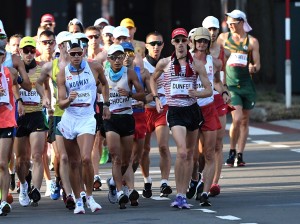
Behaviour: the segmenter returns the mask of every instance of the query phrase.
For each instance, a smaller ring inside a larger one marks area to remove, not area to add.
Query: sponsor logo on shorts
[[[10,132],[6,135],[11,136],[12,133]]]

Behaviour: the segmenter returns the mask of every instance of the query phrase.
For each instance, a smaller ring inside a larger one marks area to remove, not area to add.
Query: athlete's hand
[[[250,63],[249,62],[248,70],[249,68],[249,73],[252,74],[256,73],[256,66]]]
[[[198,96],[198,91],[197,91],[194,89],[189,89],[188,91],[189,97],[193,98],[197,98]]]
[[[129,91],[128,91],[123,88],[119,88],[118,86],[118,93],[122,96],[128,96],[129,95]]]
[[[0,96],[3,96],[5,93],[5,89],[1,87],[0,88]]]
[[[108,119],[110,119],[111,115],[109,108],[110,107],[104,106],[103,109],[103,117],[102,115],[103,120]]]
[[[74,101],[78,94],[76,91],[71,91],[68,98],[69,101],[72,102]]]
[[[43,108],[44,107],[48,109],[51,105],[50,104],[50,100],[46,97],[44,97],[42,101]]]
[[[225,92],[228,92],[228,95],[224,93],[222,96],[223,98],[224,104],[227,104],[231,102],[231,97],[229,92],[227,91]]]
[[[160,99],[157,97],[155,100],[157,112],[160,113],[164,112],[163,111],[163,105],[161,103]]]
[[[21,116],[25,115],[25,108],[22,102],[20,101],[18,101],[18,112],[19,116]]]

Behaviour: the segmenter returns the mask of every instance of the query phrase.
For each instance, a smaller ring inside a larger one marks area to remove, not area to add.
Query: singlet
[[[8,52],[7,51],[5,61],[3,62],[3,66],[8,67],[13,67],[12,53]]]
[[[5,128],[14,127],[16,126],[15,113],[15,106],[13,94],[12,90],[13,82],[12,78],[11,77],[10,72],[8,68],[2,65],[1,68],[0,85],[1,87],[5,89],[5,94],[2,96],[0,96],[0,128]]]
[[[163,106],[167,104],[167,100],[165,95],[164,80],[164,72],[157,80],[157,92],[161,102]],[[150,75],[152,75],[155,69],[155,67],[151,65],[148,61],[146,57],[143,59],[144,63],[144,68],[145,68],[149,71]],[[147,104],[147,105],[151,107],[156,107],[156,105],[154,101],[151,102]]]
[[[246,85],[251,81],[251,77],[248,68],[250,52],[249,49],[249,37],[248,33],[247,35],[243,42],[236,43],[232,38],[232,35],[229,31],[228,38],[227,40],[226,40],[224,48],[230,50],[231,54],[226,64],[226,82],[228,86],[233,86]]]
[[[36,67],[36,70],[34,74],[29,75],[29,79],[32,85],[32,88],[30,92],[27,91],[21,88],[20,89],[20,97],[22,98],[24,107],[25,109],[25,113],[30,113],[40,111],[44,110],[43,109],[42,104],[42,100],[36,89],[36,82],[39,77],[40,77],[41,72],[41,68],[38,64]]]
[[[207,74],[207,75],[213,90],[214,78],[214,71],[213,58],[211,55],[207,55],[206,58],[206,62],[205,67]],[[197,102],[200,107],[207,105],[215,100],[213,95],[205,98],[199,98],[198,97]],[[204,89],[204,88],[199,77],[198,76],[197,83],[197,91],[203,91]]]
[[[54,116],[62,117],[61,116],[63,115],[64,111],[65,110],[60,109],[60,108],[58,104],[58,95],[57,80],[57,76],[60,71],[59,64],[59,59],[57,58],[52,61],[52,74],[51,78],[53,86],[54,94],[54,96],[56,100],[56,102],[54,106]]]
[[[87,62],[85,68],[77,75],[73,75],[69,70],[69,66],[65,66],[65,83],[68,96],[71,91],[76,91],[78,94],[74,101],[70,105],[69,107],[65,109],[65,113],[69,114],[76,117],[84,117],[89,116],[95,114],[94,105],[96,98],[97,88],[95,79],[93,74],[88,63]]]
[[[164,74],[165,90],[167,100],[167,104],[170,106],[183,107],[190,106],[196,103],[197,102],[195,98],[193,98],[189,97],[188,93],[188,89],[192,88],[196,90],[196,84],[197,78],[196,73],[193,68],[191,63],[190,62],[190,66],[192,69],[194,74],[190,77],[186,77],[186,66],[181,66],[181,71],[179,75],[175,75],[174,65],[173,64],[173,60],[168,64],[170,65],[168,69]]]
[[[143,88],[144,90],[145,88],[145,84],[142,79],[142,77],[140,71],[140,67],[135,66],[134,69],[135,73],[136,72],[138,79],[140,83]],[[133,107],[133,114],[134,113],[143,112],[146,110],[143,108],[135,108]],[[137,103],[138,101],[132,98],[132,106],[133,106]],[[136,93],[136,90],[134,86],[132,88],[132,93]]]
[[[127,96],[121,96],[118,92],[118,88],[122,88],[128,91],[130,91],[130,89],[128,83],[128,75],[127,77],[128,68],[123,66],[124,68],[124,72],[121,77],[117,82],[112,81],[109,76],[110,70],[110,68],[105,69],[105,74],[109,87],[109,96],[110,106],[109,108],[111,113],[116,114],[131,114],[133,113],[132,108],[132,98],[128,98]]]

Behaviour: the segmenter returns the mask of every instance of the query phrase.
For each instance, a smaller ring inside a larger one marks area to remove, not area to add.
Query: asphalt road
[[[223,167],[221,183],[221,192],[219,196],[210,199],[213,206],[204,208],[199,206],[199,202],[192,199],[188,201],[192,206],[190,210],[171,209],[170,204],[175,197],[173,166],[170,178],[170,184],[173,188],[174,193],[164,200],[159,199],[160,174],[159,169],[159,157],[155,139],[153,139],[153,149],[151,153],[151,172],[154,194],[152,199],[139,198],[139,207],[127,206],[126,210],[120,210],[117,204],[110,204],[107,199],[107,187],[104,183],[101,191],[95,192],[95,199],[104,207],[100,212],[92,213],[88,208],[85,215],[74,215],[72,211],[67,210],[61,200],[53,201],[48,197],[43,197],[38,207],[21,207],[18,202],[18,195],[13,191],[14,200],[12,213],[5,217],[0,217],[0,223],[65,223],[117,223],[156,224],[160,223],[169,224],[219,223],[223,224],[228,223],[259,224],[268,223],[272,224],[293,223],[300,223],[300,130],[290,125],[284,126],[268,123],[258,124],[254,123],[251,129],[244,158],[246,162],[246,167],[238,168]],[[107,164],[100,167],[100,174],[104,182],[111,174],[111,164]],[[136,190],[142,191],[143,185],[140,170],[138,170],[136,176]],[[228,156],[228,136],[224,141],[224,159]],[[174,141],[170,141],[171,149],[174,163],[175,157]],[[43,194],[46,187],[42,187]]]

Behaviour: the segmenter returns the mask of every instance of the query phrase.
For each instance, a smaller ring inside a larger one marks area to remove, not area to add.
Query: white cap
[[[102,34],[107,34],[105,33],[113,34],[113,30],[114,32],[115,27],[110,25],[108,25],[104,27],[102,31]]]
[[[250,32],[252,29],[250,25],[248,24],[247,20],[246,15],[245,13],[241,11],[236,9],[237,10],[233,10],[232,12],[224,14],[230,17],[235,19],[239,19],[244,21],[244,23],[243,27],[245,32]]]
[[[117,44],[112,44],[108,49],[108,55],[111,55],[118,51],[120,51],[124,53],[124,49],[121,45]]]
[[[6,32],[5,32],[3,24],[1,20],[0,21],[0,34],[2,34],[6,35]]]
[[[85,40],[89,41],[88,37],[83,33],[79,32],[77,33],[73,33],[75,34],[71,35],[77,39],[81,39],[79,40],[83,39],[87,39]]]
[[[197,28],[194,28],[191,30],[190,31],[188,35],[188,39],[189,38],[193,35]]]
[[[69,25],[73,24],[71,25],[80,24],[83,26],[82,22],[78,19],[76,18],[72,19],[69,23]]]
[[[121,36],[130,37],[128,28],[121,26],[117,26],[113,31],[113,37],[116,38],[117,38]]]
[[[96,20],[95,19],[94,26],[96,26],[102,23],[107,23],[105,24],[109,25],[108,19],[107,21],[105,18],[100,18]]]
[[[68,42],[66,43],[68,43],[67,46],[67,51],[70,51],[71,49],[79,47],[79,48],[83,49],[82,42],[78,39],[74,38],[74,36],[72,35]]]
[[[215,17],[213,16],[209,16],[205,18],[202,23],[202,26],[207,29],[212,28],[218,28],[218,29],[220,28],[219,24],[219,20]]]
[[[71,39],[72,35],[70,32],[66,31],[63,31],[59,33],[56,37],[56,43],[59,44],[64,43],[62,42],[69,41]]]

